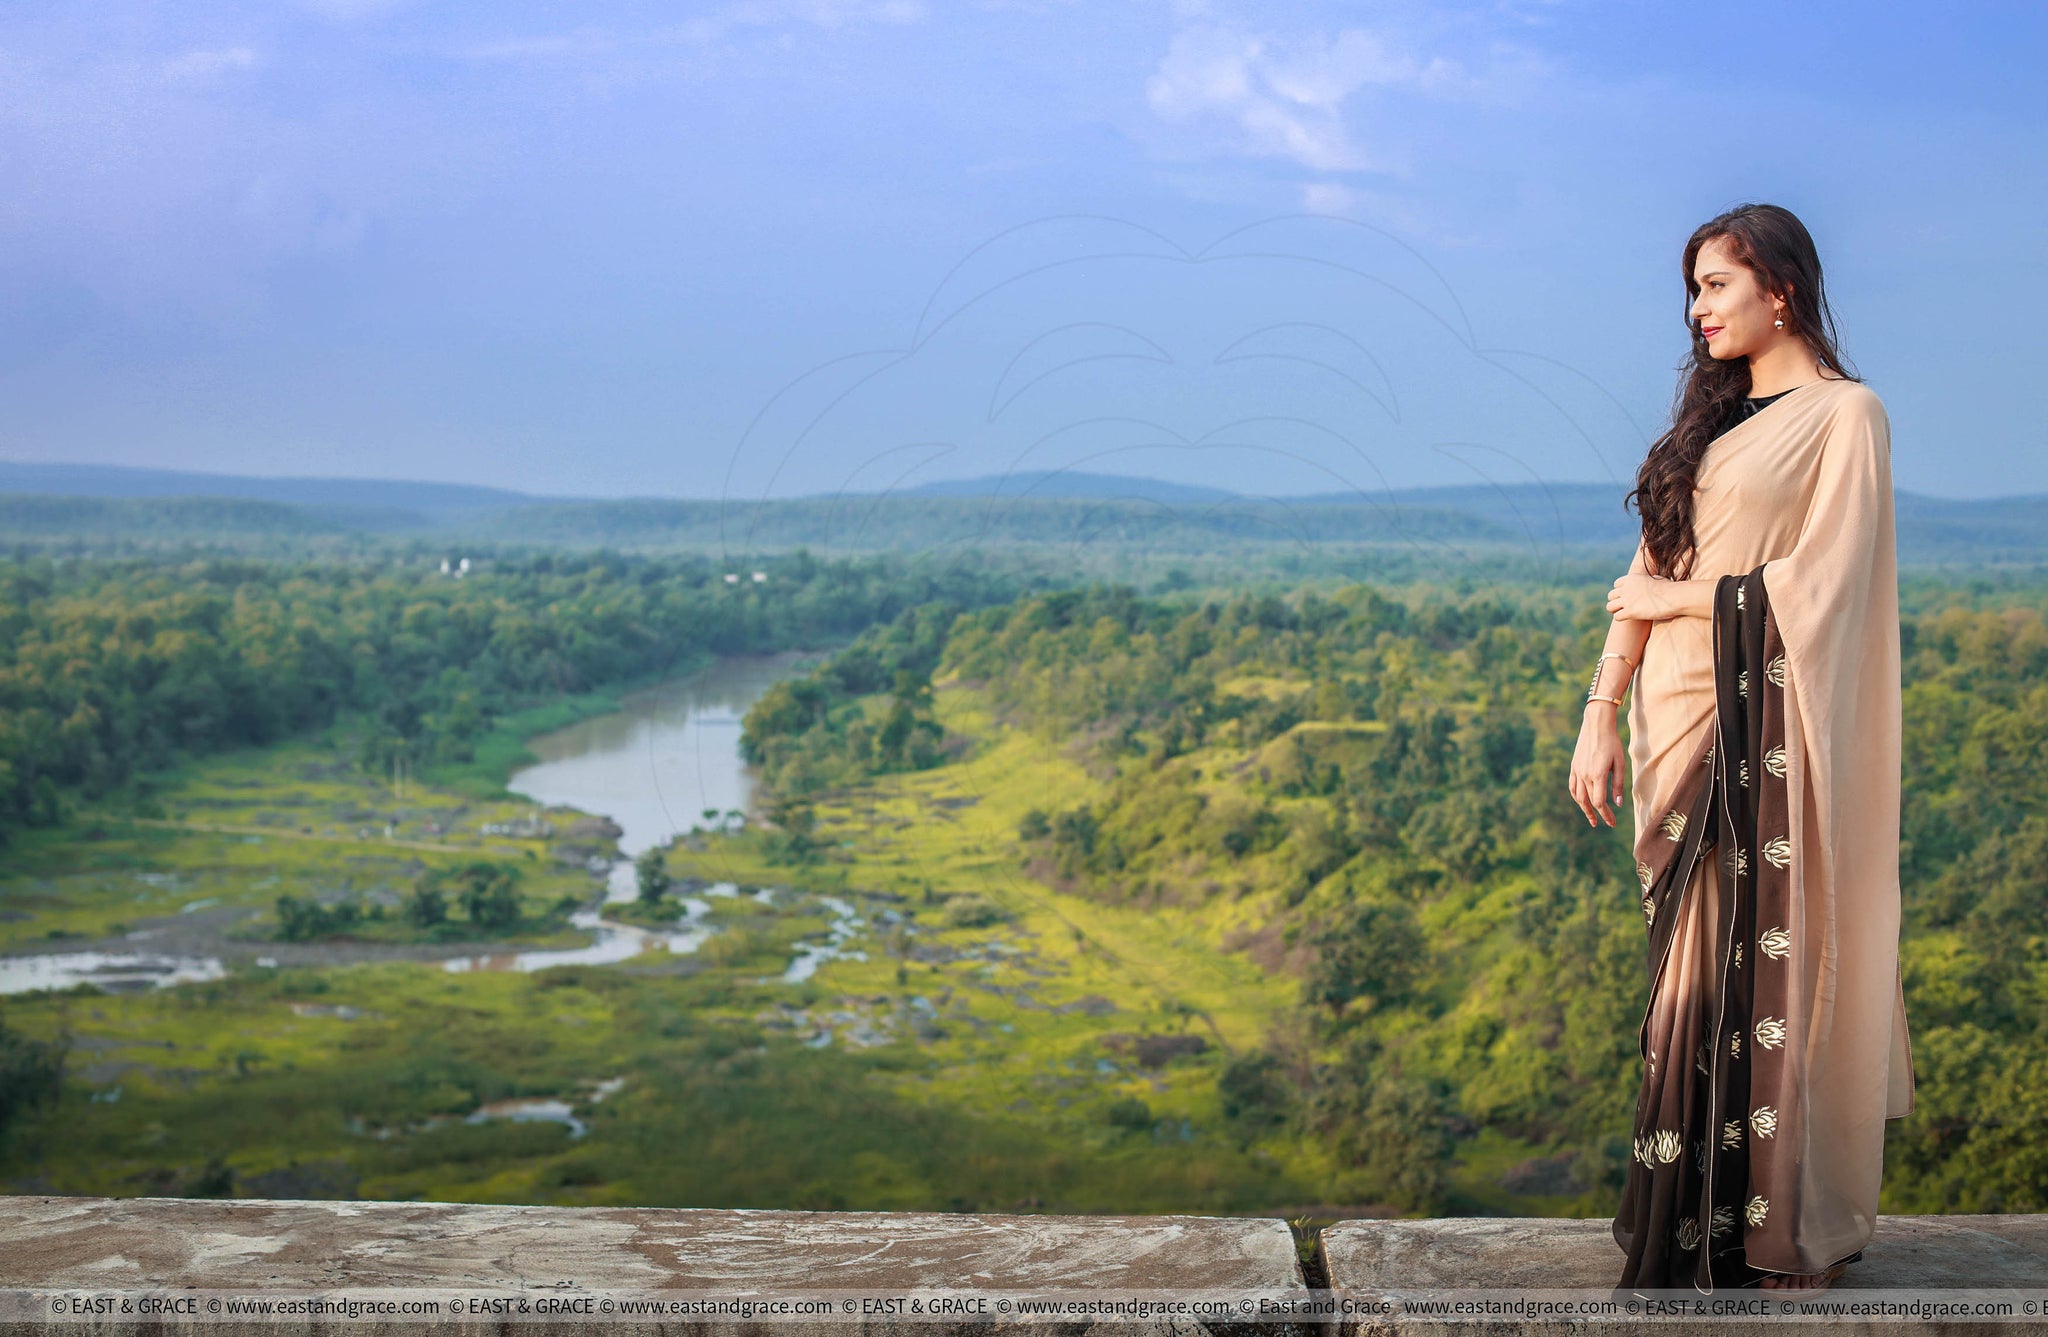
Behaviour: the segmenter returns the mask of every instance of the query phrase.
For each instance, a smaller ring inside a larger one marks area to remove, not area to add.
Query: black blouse
[[[1741,401],[1736,414],[1728,425],[1732,426],[1745,420],[1761,409],[1801,387],[1794,388],[1761,398],[1751,397],[1744,397]]]

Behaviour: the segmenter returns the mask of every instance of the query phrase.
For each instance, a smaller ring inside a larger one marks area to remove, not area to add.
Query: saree
[[[1862,383],[1832,378],[1800,387],[1721,434],[1709,447],[1695,478],[1696,577],[1716,580],[1712,617],[1652,621],[1629,709],[1637,874],[1649,939],[1650,996],[1638,1041],[1644,1065],[1627,1178],[1612,1233],[1627,1257],[1619,1287],[1751,1285],[1767,1272],[1817,1272],[1858,1252],[1874,1233],[1886,1122],[1911,1113],[1914,1083],[1898,952],[1901,683],[1889,425],[1881,400]],[[1641,544],[1631,570],[1648,569]]]

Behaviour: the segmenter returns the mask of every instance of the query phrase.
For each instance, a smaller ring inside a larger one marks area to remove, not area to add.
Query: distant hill
[[[572,547],[729,550],[912,551],[968,546],[1128,544],[1164,551],[1279,544],[1453,544],[1541,551],[1627,551],[1636,542],[1639,521],[1622,504],[1627,482],[1476,484],[1262,498],[1161,480],[1070,471],[1033,471],[934,482],[882,493],[841,493],[772,500],[554,498],[486,486],[365,479],[269,478],[77,464],[1,463],[0,537],[40,540],[56,537],[359,534],[403,534]],[[1895,497],[1901,562],[1953,564],[2048,561],[2048,494],[1957,502],[1902,492]]]
[[[1032,471],[933,482],[892,490],[885,495],[907,497],[952,497],[1135,500],[1176,504],[1241,500],[1241,495],[1225,490],[1147,478],[1068,471]]]
[[[291,537],[367,531],[367,526],[347,523],[331,514],[279,502],[213,497],[139,498],[20,495],[0,495],[0,536],[23,538],[84,537],[181,538],[267,536]]]
[[[528,541],[580,546],[782,549],[804,546],[823,551],[918,551],[952,547],[1125,544],[1166,551],[1204,551],[1221,545],[1450,542],[1487,545],[1526,542],[1523,536],[1476,515],[1444,508],[1311,506],[1228,497],[1218,501],[1162,502],[1123,499],[909,496],[898,493],[758,502],[673,501],[653,500],[545,504],[477,516],[462,531],[500,542]]]
[[[512,490],[472,485],[366,479],[245,476],[89,464],[0,462],[0,493],[113,498],[211,497],[268,501],[300,506],[366,508],[382,511],[411,511],[432,519],[532,503],[542,498]]]

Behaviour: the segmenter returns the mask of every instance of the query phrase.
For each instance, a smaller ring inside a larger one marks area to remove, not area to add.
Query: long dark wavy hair
[[[1637,473],[1637,485],[1624,499],[1641,517],[1645,551],[1652,573],[1688,579],[1696,556],[1693,491],[1698,465],[1711,442],[1739,420],[1741,401],[1753,385],[1747,358],[1715,359],[1689,312],[1700,291],[1694,273],[1698,251],[1710,240],[1723,237],[1734,257],[1755,271],[1765,291],[1786,298],[1788,329],[1804,340],[1821,366],[1846,379],[1862,380],[1845,368],[1837,351],[1834,321],[1825,297],[1821,265],[1809,231],[1791,211],[1772,204],[1750,203],[1735,207],[1700,226],[1687,241],[1682,258],[1682,276],[1687,295],[1684,315],[1691,346],[1672,411],[1672,427],[1653,443]]]

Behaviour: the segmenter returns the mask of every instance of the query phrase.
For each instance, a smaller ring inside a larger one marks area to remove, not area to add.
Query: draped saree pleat
[[[1781,965],[1790,957],[1791,883],[1784,698],[1786,658],[1760,569],[1717,581],[1713,622],[1716,724],[1667,814],[1637,841],[1653,990],[1639,1036],[1645,1064],[1627,1182],[1614,1230],[1628,1255],[1622,1287],[1747,1285],[1765,1274],[1747,1262],[1749,1245],[1780,1235],[1786,1248],[1797,1214],[1796,1103],[1780,1105],[1788,1038],[1807,1029]]]

